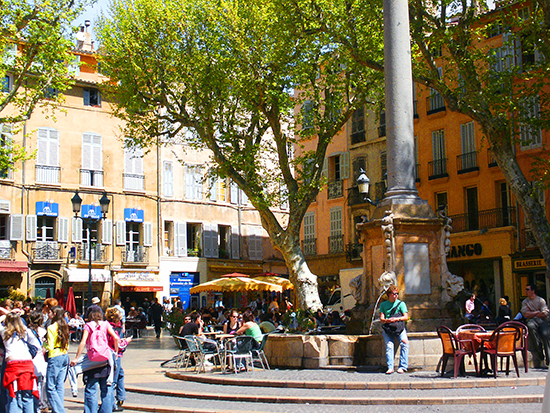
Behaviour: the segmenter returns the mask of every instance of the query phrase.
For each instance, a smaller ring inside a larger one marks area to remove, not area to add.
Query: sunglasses
[[[400,294],[398,293],[390,293],[390,295],[393,295],[397,296]]]

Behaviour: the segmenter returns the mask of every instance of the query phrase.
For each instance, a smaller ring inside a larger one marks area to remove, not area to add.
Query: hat
[[[96,304],[100,303],[100,299],[97,297],[93,297],[92,300],[92,304]]]

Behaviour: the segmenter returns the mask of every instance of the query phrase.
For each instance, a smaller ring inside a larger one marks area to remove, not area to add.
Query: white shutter
[[[212,248],[212,257],[215,258],[219,258],[219,250],[218,229],[218,225],[216,224],[211,224],[211,228]]]
[[[48,140],[49,134],[47,129],[42,129],[38,129],[37,150],[37,155],[36,160],[38,165],[48,165]]]
[[[125,148],[124,153],[124,172],[127,174],[132,174],[134,173],[133,162],[132,156],[133,156],[132,150],[129,148]]]
[[[172,197],[173,195],[173,166],[172,162],[169,162],[165,161],[163,167],[164,196],[168,197]]]
[[[241,200],[241,205],[248,205],[249,201],[249,200],[246,194],[243,190],[240,190]]]
[[[187,237],[186,239],[187,231],[187,226],[185,222],[175,222],[174,229],[175,227],[175,235],[176,255],[182,257],[187,256]]]
[[[61,243],[68,243],[69,241],[69,220],[70,219],[61,217],[59,218],[58,219],[58,228],[57,241]]]
[[[231,227],[231,258],[234,259],[239,259],[240,257],[240,236],[237,227]]]
[[[86,169],[89,170],[93,169],[92,165],[93,165],[92,155],[93,149],[92,142],[92,138],[91,134],[84,133],[82,137],[82,169]]]
[[[150,222],[144,222],[143,225],[144,232],[144,236],[143,245],[149,247],[153,246],[153,224]]]
[[[81,243],[82,241],[82,234],[83,230],[82,228],[83,224],[81,219],[76,218],[72,218],[71,235],[71,239],[73,243]]]
[[[350,169],[349,164],[349,152],[345,152],[341,154],[340,163],[340,177],[343,181],[343,179],[348,179],[349,177],[349,173]]]
[[[49,149],[49,165],[54,166],[59,166],[59,132],[56,130],[50,130]]]
[[[126,225],[125,221],[117,221],[116,224],[116,245],[117,245],[121,246],[126,244]]]
[[[92,135],[92,167],[91,169],[99,171],[103,170],[102,165],[102,137],[99,135]]]
[[[10,216],[10,241],[23,241],[24,225],[24,216],[20,214],[15,214]]]
[[[469,122],[465,124],[461,124],[461,144],[462,154],[466,154],[476,152],[475,145],[475,141],[474,122]]]
[[[256,228],[254,227],[248,227],[247,232],[249,255],[249,259],[252,260],[258,260],[258,254],[259,256],[257,245],[258,247]]]
[[[235,182],[231,182],[230,185],[230,200],[231,204],[238,204],[239,202],[238,198],[239,190],[238,186]]]
[[[26,240],[29,241],[36,241],[37,239],[37,216],[35,215],[27,215],[26,218]]]
[[[210,192],[209,199],[214,202],[218,200],[218,189],[219,181],[216,179],[212,178],[210,181],[211,186],[210,187]]]
[[[209,223],[203,223],[203,229],[202,233],[203,237],[204,255],[204,257],[211,258],[213,257],[212,250],[212,239],[211,224]]]
[[[113,232],[113,227],[112,220],[106,219],[102,221],[102,243],[105,244],[110,245],[112,244]]]

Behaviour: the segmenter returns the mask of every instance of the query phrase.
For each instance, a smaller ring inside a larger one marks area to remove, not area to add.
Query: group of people
[[[166,310],[166,303],[160,304],[157,298],[153,298],[149,301],[147,297],[144,298],[140,306],[136,306],[136,304],[132,302],[129,296],[127,296],[123,304],[119,301],[117,305],[124,312],[123,323],[124,323],[128,320],[134,320],[139,321],[134,326],[134,335],[137,336],[138,323],[145,326],[150,325],[154,325],[155,334],[157,339],[160,339],[163,319],[163,315]]]
[[[0,303],[0,324],[2,379],[0,390],[0,413],[33,413],[51,411],[55,413],[64,413],[65,380],[69,377],[73,394],[77,396],[78,388],[76,379],[78,374],[82,374],[85,385],[84,413],[98,413],[98,389],[100,389],[102,402],[99,413],[109,413],[123,410],[122,405],[125,398],[124,373],[121,364],[121,358],[125,348],[131,340],[124,339],[124,329],[121,312],[115,307],[107,309],[105,316],[99,305],[94,304],[89,307],[83,320],[75,324],[73,328],[82,327],[82,336],[75,358],[70,361],[68,351],[71,338],[69,324],[75,317],[70,317],[53,297],[33,307],[23,307],[6,299]]]

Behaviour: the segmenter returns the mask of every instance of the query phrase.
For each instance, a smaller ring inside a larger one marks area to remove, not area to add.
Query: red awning
[[[0,272],[27,272],[28,270],[28,263],[25,261],[0,261]]]

